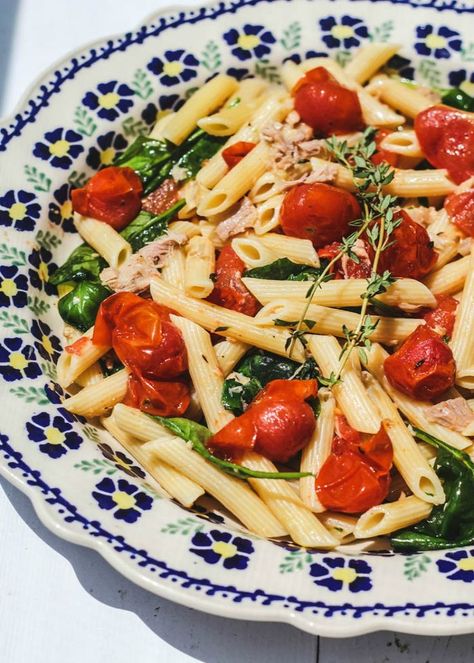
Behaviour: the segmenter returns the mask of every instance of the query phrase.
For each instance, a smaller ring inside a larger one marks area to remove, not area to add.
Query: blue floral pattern
[[[338,48],[351,49],[359,46],[362,39],[366,39],[370,36],[367,27],[362,19],[345,15],[338,19],[333,16],[326,17],[319,20],[319,25],[322,33],[322,39],[328,48]]]
[[[315,584],[326,588],[334,592],[342,590],[345,586],[350,592],[355,593],[363,591],[369,591],[372,587],[372,582],[370,576],[372,570],[370,565],[365,561],[361,559],[349,559],[341,557],[323,557],[320,563],[314,563],[310,565],[310,574],[314,579]]]
[[[43,321],[36,319],[32,321],[31,329],[31,333],[35,339],[34,344],[36,350],[43,359],[56,363],[62,351],[62,347],[60,339],[52,333],[51,328]]]
[[[71,188],[70,184],[64,183],[53,193],[54,201],[49,203],[49,220],[54,224],[62,228],[64,232],[71,233],[75,233],[76,231],[73,221],[73,206],[70,198]]]
[[[34,229],[36,220],[40,218],[41,209],[35,194],[22,190],[16,191],[10,190],[0,197],[0,225],[8,227],[12,227],[20,231],[30,231]]]
[[[222,532],[218,530],[212,530],[208,533],[202,532],[198,532],[192,537],[190,551],[200,557],[209,564],[216,564],[221,561],[225,569],[237,569],[242,570],[247,568],[249,562],[250,556],[254,551],[254,547],[251,541],[239,536],[233,536],[228,532]]]
[[[82,135],[70,129],[60,128],[44,133],[44,142],[36,142],[33,151],[33,155],[43,160],[48,162],[54,167],[63,169],[67,169],[71,167],[74,159],[78,157],[85,149],[81,143],[82,139]]]
[[[82,437],[73,430],[72,422],[72,418],[68,412],[62,408],[58,408],[57,414],[53,416],[48,412],[42,412],[33,416],[30,421],[26,423],[26,428],[29,439],[39,445],[39,450],[43,453],[54,459],[60,458],[70,450],[77,450],[80,446],[82,442]]]
[[[102,443],[98,445],[98,447],[106,459],[111,461],[117,468],[132,477],[145,478],[145,472],[129,458],[123,452],[114,450],[108,444]]]
[[[122,114],[128,113],[132,107],[134,103],[133,97],[135,93],[129,86],[116,80],[100,83],[97,87],[97,91],[91,91],[86,93],[81,102],[88,108],[97,112],[97,114],[101,119],[105,119],[111,121],[115,120]]]
[[[146,65],[149,71],[159,77],[160,83],[166,86],[172,86],[177,84],[182,81],[187,82],[191,80],[197,76],[196,69],[200,63],[195,56],[182,49],[173,51],[169,50],[165,51],[163,58],[155,57]]]
[[[416,38],[415,49],[420,55],[427,56],[433,56],[437,59],[445,59],[449,58],[452,52],[460,52],[462,47],[462,42],[459,32],[444,26],[437,28],[430,24],[416,27]]]
[[[52,262],[52,255],[50,251],[43,247],[34,249],[28,258],[28,262],[31,266],[28,270],[30,284],[39,290],[44,290],[49,295],[56,294],[56,287],[49,283],[49,278],[58,268],[56,264]]]
[[[474,97],[474,71],[469,73],[466,69],[460,69],[449,72],[449,84],[453,87],[468,86],[472,88],[466,91]]]
[[[109,478],[105,478],[96,485],[96,489],[92,494],[101,509],[113,511],[114,518],[130,523],[135,523],[142,514],[142,511],[150,510],[152,506],[153,500],[150,496],[143,492],[136,486],[128,482],[124,479],[120,479],[116,482]]]
[[[178,94],[172,94],[168,95],[161,95],[158,100],[158,105],[152,102],[149,103],[142,112],[141,115],[142,120],[149,126],[153,126],[160,117],[163,114],[170,110],[178,110],[183,105],[184,101]]]
[[[28,281],[26,275],[20,273],[19,267],[3,265],[0,268],[0,307],[7,307],[12,306],[16,308],[23,308],[27,303],[27,299]]]
[[[24,380],[25,378],[34,379],[41,375],[41,370],[36,361],[35,349],[30,345],[26,343],[19,337],[13,338],[4,338],[2,343],[0,343],[0,374],[6,382],[11,382],[19,380]]]
[[[283,62],[292,61],[298,64],[305,60],[312,58],[328,57],[328,53],[322,51],[308,50],[302,55],[299,53],[295,53],[291,54],[285,58],[284,58]]]
[[[474,583],[474,549],[466,550],[464,549],[446,553],[445,558],[437,561],[436,563],[440,572],[446,575],[449,580],[457,580],[468,583]]]
[[[270,31],[261,25],[245,24],[240,31],[234,28],[231,29],[223,35],[224,39],[231,48],[231,53],[236,56],[239,60],[247,60],[256,57],[261,59],[271,52],[271,45],[277,41]]]
[[[102,135],[97,138],[97,145],[90,148],[86,159],[86,163],[95,170],[112,165],[115,159],[121,155],[128,145],[128,141],[119,133],[111,131]]]

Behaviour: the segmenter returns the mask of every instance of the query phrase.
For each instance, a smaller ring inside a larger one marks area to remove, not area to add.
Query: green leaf
[[[148,126],[140,119],[136,120],[132,117],[128,117],[122,124],[123,134],[128,137],[138,137],[136,136],[147,134],[149,130]]]
[[[388,42],[390,39],[393,32],[394,26],[394,21],[389,20],[383,22],[377,26],[374,27],[370,34],[370,40],[376,42]]]
[[[146,194],[155,189],[158,184],[157,177],[161,180],[160,170],[163,164],[171,158],[171,150],[167,144],[163,141],[154,139],[147,136],[138,136],[135,140],[119,158],[115,160],[115,165],[120,166],[127,166],[133,169],[141,179]]]
[[[166,211],[158,215],[154,215],[144,211],[140,212],[138,216],[120,233],[125,240],[131,244],[133,252],[137,251],[148,243],[163,235],[166,231],[169,223],[175,216],[185,203],[184,199],[181,199]]]
[[[283,32],[283,36],[280,40],[281,44],[285,50],[290,51],[295,49],[299,47],[301,43],[301,37],[302,27],[298,20],[289,24],[287,28]]]
[[[45,392],[43,387],[37,387],[33,386],[25,387],[20,386],[18,387],[14,387],[10,389],[10,393],[25,401],[26,403],[30,403],[34,402],[40,405],[46,405],[50,402]]]
[[[261,279],[286,280],[297,281],[312,280],[318,277],[321,273],[321,269],[305,265],[295,263],[287,258],[280,258],[273,262],[263,266],[247,270],[244,274],[245,277]]]
[[[147,73],[142,69],[136,69],[131,86],[134,91],[141,99],[145,100],[149,98],[153,93],[153,86]]]
[[[77,131],[84,136],[90,137],[94,134],[97,129],[97,125],[92,117],[84,106],[80,105],[75,109],[73,122]]]
[[[2,310],[0,313],[0,321],[4,328],[11,330],[14,334],[24,334],[29,333],[29,327],[27,322],[22,318],[16,314],[12,313],[7,310]]]
[[[27,181],[33,185],[33,189],[38,192],[49,192],[51,187],[52,181],[46,174],[40,171],[34,166],[25,165],[24,170]]]
[[[418,76],[431,87],[438,87],[441,82],[441,73],[437,64],[435,60],[427,59],[422,59],[419,66],[417,70]]]
[[[443,95],[441,100],[443,104],[465,111],[474,112],[474,97],[468,94],[459,88],[452,88]]]
[[[281,479],[290,480],[312,475],[310,473],[288,472],[263,472],[252,470],[240,465],[224,460],[213,455],[207,448],[206,442],[213,435],[207,428],[191,420],[183,418],[166,418],[158,416],[148,415],[151,418],[170,430],[177,436],[188,442],[190,442],[194,451],[213,464],[217,466],[223,471],[234,477],[245,480],[249,478],[276,479]]]
[[[64,264],[50,277],[49,282],[56,286],[65,282],[74,281],[90,280],[98,282],[100,273],[107,265],[106,261],[102,258],[99,255],[93,248],[86,244],[81,244],[72,252]]]
[[[187,518],[183,518],[168,524],[164,526],[161,530],[162,533],[166,533],[174,535],[183,535],[187,536],[192,533],[196,533],[201,531],[204,527],[204,523],[199,523],[195,518],[189,517]]]
[[[1,243],[0,246],[0,261],[5,262],[18,267],[27,265],[27,260],[26,253],[16,248],[5,243]]]
[[[279,68],[275,65],[270,63],[270,61],[266,59],[263,59],[256,62],[255,69],[255,74],[268,81],[272,83],[281,83],[281,80],[279,72]]]
[[[98,309],[102,301],[110,295],[111,291],[99,283],[87,281],[82,281],[77,284],[75,288],[60,299],[58,303],[58,312],[63,320],[77,329],[84,332],[94,325]]]
[[[216,71],[221,65],[222,61],[219,47],[215,41],[211,40],[206,43],[206,44],[201,54],[200,60],[202,65],[210,72]]]
[[[36,235],[35,238],[36,243],[42,248],[44,248],[49,251],[58,248],[62,242],[61,238],[47,230],[48,231],[39,230]]]
[[[405,558],[404,563],[404,574],[407,579],[411,581],[419,577],[428,570],[428,565],[432,562],[431,558],[424,554],[414,554],[416,555],[411,555]]]
[[[50,308],[50,303],[43,300],[36,295],[34,296],[28,296],[28,308],[32,311],[34,315],[39,316],[44,315]]]

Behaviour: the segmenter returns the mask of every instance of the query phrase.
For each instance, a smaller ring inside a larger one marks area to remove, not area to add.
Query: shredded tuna
[[[474,413],[469,406],[464,398],[460,397],[448,400],[437,404],[425,409],[425,415],[430,422],[436,423],[444,426],[454,431],[462,431],[474,421]]]
[[[184,244],[188,240],[185,234],[169,233],[146,245],[136,253],[131,256],[118,270],[110,267],[103,269],[100,275],[100,279],[104,285],[117,292],[123,291],[136,292],[140,292],[146,290],[149,286],[151,278],[156,274],[159,267],[163,266],[167,255],[173,246]]]
[[[408,213],[413,221],[425,227],[430,225],[436,221],[438,221],[445,210],[437,210],[436,208],[432,207],[414,206],[416,207],[406,207],[405,209]]]
[[[361,239],[357,239],[352,248],[351,251],[353,253],[359,258],[360,263],[364,263],[371,266],[371,261],[366,249],[364,241]],[[341,259],[341,267],[344,274],[344,278],[349,279],[350,275],[348,271],[348,261],[351,260],[347,254],[344,254]]]
[[[296,125],[292,125],[288,122],[284,123],[275,122],[264,127],[261,133],[263,139],[269,143],[272,149],[273,160],[278,167],[284,170],[289,169],[302,160],[308,160],[310,153],[301,148],[301,144],[309,142],[312,143],[313,132],[310,126],[303,123]],[[319,154],[319,143],[316,147]]]
[[[189,210],[195,210],[201,202],[206,194],[210,191],[196,180],[189,180],[183,187],[180,193],[184,198],[186,202],[186,208]]]
[[[237,210],[229,217],[217,225],[216,229],[216,233],[219,239],[223,242],[247,229],[255,226],[258,216],[256,208],[246,196],[242,201]]]

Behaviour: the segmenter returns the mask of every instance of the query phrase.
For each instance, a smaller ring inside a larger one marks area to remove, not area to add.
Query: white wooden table
[[[102,661],[117,663],[180,663],[198,661],[206,663],[269,663],[292,660],[298,663],[394,663],[400,661],[411,663],[467,663],[474,660],[474,637],[425,638],[385,632],[346,640],[318,639],[285,625],[238,622],[210,616],[176,605],[148,593],[121,577],[94,552],[70,544],[57,538],[39,522],[28,499],[4,481],[0,479],[0,663],[98,663]],[[94,39],[131,29],[149,14],[167,4],[166,0],[0,0],[0,114],[10,113],[26,87],[45,69],[68,52]]]

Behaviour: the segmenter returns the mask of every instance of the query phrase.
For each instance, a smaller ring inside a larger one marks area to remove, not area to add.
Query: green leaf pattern
[[[311,563],[312,559],[312,555],[304,550],[295,550],[288,553],[283,559],[283,560],[279,566],[280,573],[292,573],[298,571],[304,570],[307,564]]]
[[[206,44],[201,54],[201,58],[200,59],[201,63],[208,71],[213,72],[217,70],[221,66],[222,60],[219,47],[215,41],[211,40],[206,43]]]
[[[153,93],[153,86],[147,73],[142,69],[137,69],[134,75],[131,87],[134,91],[141,99],[145,100],[149,98]]]
[[[281,44],[285,50],[290,51],[295,49],[299,47],[301,43],[301,37],[302,27],[299,22],[296,21],[289,24],[287,28],[283,31],[283,35],[280,41]]]
[[[161,530],[161,532],[170,534],[175,535],[188,535],[192,533],[196,533],[202,531],[204,525],[198,522],[195,518],[189,517],[185,518],[182,518],[167,524]]]
[[[432,559],[425,554],[415,554],[407,556],[404,562],[404,574],[408,581],[412,581],[418,578],[427,571]]]
[[[35,191],[40,192],[49,192],[51,188],[52,180],[44,173],[38,170],[35,166],[25,165],[24,168],[25,175],[27,182],[31,183]]]
[[[93,136],[97,129],[97,125],[94,120],[94,119],[82,105],[78,105],[74,113],[74,117],[73,122],[75,126],[77,131],[84,136],[89,137]]]

